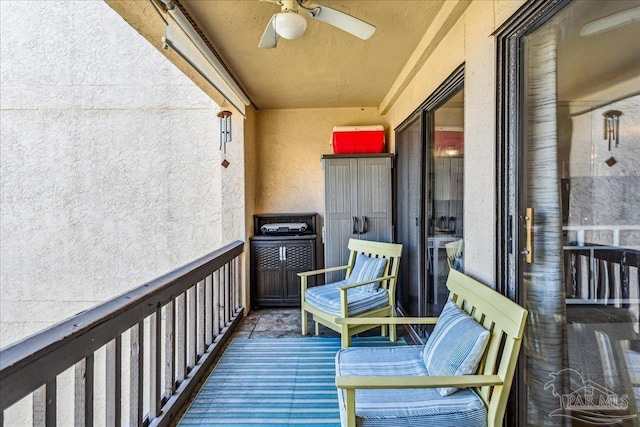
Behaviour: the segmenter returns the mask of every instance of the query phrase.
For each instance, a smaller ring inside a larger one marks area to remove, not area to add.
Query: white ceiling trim
[[[181,57],[196,71],[218,92],[238,110],[242,115],[246,115],[246,106],[251,104],[249,99],[223,68],[201,38],[177,7],[170,10],[165,31],[165,36],[163,40],[165,48],[170,48]]]
[[[387,113],[393,104],[399,97],[409,84],[431,55],[444,36],[453,25],[459,18],[470,4],[471,0],[450,0],[445,2],[418,45],[387,93],[379,106],[379,112],[382,116]]]

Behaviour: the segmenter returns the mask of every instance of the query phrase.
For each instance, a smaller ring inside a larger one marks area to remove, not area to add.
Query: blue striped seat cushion
[[[487,413],[484,403],[472,389],[463,389],[448,396],[441,396],[436,388],[425,389],[410,389],[356,390],[356,407],[357,425],[363,427],[388,426],[392,427],[413,426],[464,427],[487,426]],[[428,376],[421,354],[423,346],[402,346],[381,348],[352,348],[340,350],[336,356],[336,376]],[[341,418],[345,420],[344,407],[344,390],[338,390]]]
[[[489,339],[489,332],[455,304],[452,300],[448,299],[438,319],[433,331],[424,347],[423,358],[426,369],[430,375],[439,376],[446,376],[475,374]],[[445,396],[455,392],[459,388],[439,388],[440,395]]]
[[[308,288],[305,294],[305,301],[312,306],[337,317],[341,317],[341,311],[340,292],[338,288],[347,284],[347,280],[341,281],[319,286]],[[352,316],[374,309],[385,307],[389,303],[387,290],[382,288],[372,291],[355,288],[347,291],[348,309],[348,315]]]
[[[384,258],[372,258],[363,254],[359,253],[356,258],[355,264],[351,273],[351,274],[347,280],[347,284],[369,281],[382,276],[388,260]],[[371,292],[375,291],[379,288],[380,282],[376,282],[371,284],[362,286],[361,289],[371,291]]]

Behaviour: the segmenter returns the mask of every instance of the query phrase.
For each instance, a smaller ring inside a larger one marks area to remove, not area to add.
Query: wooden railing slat
[[[223,324],[226,326],[230,319],[231,315],[231,311],[229,305],[229,265],[228,263],[223,267],[224,283],[224,297],[223,301],[224,309],[224,320]]]
[[[57,383],[55,379],[38,388],[33,394],[33,427],[55,427],[57,422],[56,403]]]
[[[162,365],[161,361],[162,357],[162,331],[161,333],[162,323],[161,310],[159,307],[150,318],[150,333],[149,354],[150,364],[149,371],[150,375],[149,382],[149,388],[150,404],[149,413],[150,419],[154,419],[160,415],[162,406]]]
[[[122,365],[122,340],[120,335],[106,345],[106,408],[105,425],[108,427],[120,427],[122,415],[122,385],[121,381]]]
[[[187,372],[187,328],[186,305],[186,292],[177,297],[176,302],[176,343],[177,341],[176,350],[176,376],[178,384],[186,378]]]
[[[208,345],[212,343],[214,338],[213,327],[213,309],[212,279],[212,275],[208,275],[205,281],[204,303],[205,307],[205,345],[209,346]]]
[[[130,337],[131,342],[130,365],[130,425],[133,427],[143,427],[143,394],[144,350],[144,322],[141,322],[131,328]]]
[[[219,270],[213,273],[213,313],[212,311],[213,319],[213,331],[216,336],[220,333],[220,272]]]
[[[192,287],[187,292],[187,322],[188,326],[187,333],[187,360],[188,372],[195,366],[197,359],[196,352],[197,354],[197,337],[196,314],[196,290]]]
[[[165,333],[164,358],[165,356],[164,392],[168,397],[172,396],[176,388],[176,379],[178,375],[176,371],[176,341],[175,337],[176,329],[175,303],[172,301],[164,307]]]
[[[196,286],[197,297],[196,301],[197,309],[197,325],[196,329],[197,335],[197,354],[200,355],[204,354],[206,340],[205,329],[205,285],[204,281],[199,281]]]

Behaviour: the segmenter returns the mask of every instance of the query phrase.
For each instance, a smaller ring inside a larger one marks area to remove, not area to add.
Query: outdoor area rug
[[[184,415],[178,426],[311,426],[340,426],[337,393],[335,385],[335,355],[340,348],[340,338],[324,337],[307,337],[303,338],[234,338]],[[386,337],[354,337],[352,346],[407,345],[403,338],[391,344]]]

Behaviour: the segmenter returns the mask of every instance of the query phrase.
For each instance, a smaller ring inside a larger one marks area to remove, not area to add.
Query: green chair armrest
[[[352,317],[348,318],[336,318],[336,324],[387,324],[391,325],[412,324],[436,324],[438,317]]]
[[[341,305],[341,315],[343,319],[348,317],[347,309],[348,311],[348,290],[354,288],[390,279],[395,278],[395,276],[386,276],[377,278],[367,281],[359,282],[351,284],[341,286],[338,288],[340,293]],[[391,298],[391,296],[388,297]]]
[[[336,376],[336,387],[342,389],[395,389],[418,388],[455,387],[477,387],[502,384],[503,380],[497,375],[458,375],[454,376],[377,376],[373,377],[369,376]]]
[[[332,272],[336,271],[345,270],[348,268],[348,264],[343,266],[334,267],[328,268],[315,270],[296,273],[300,277],[306,277],[320,274],[328,272]]]

